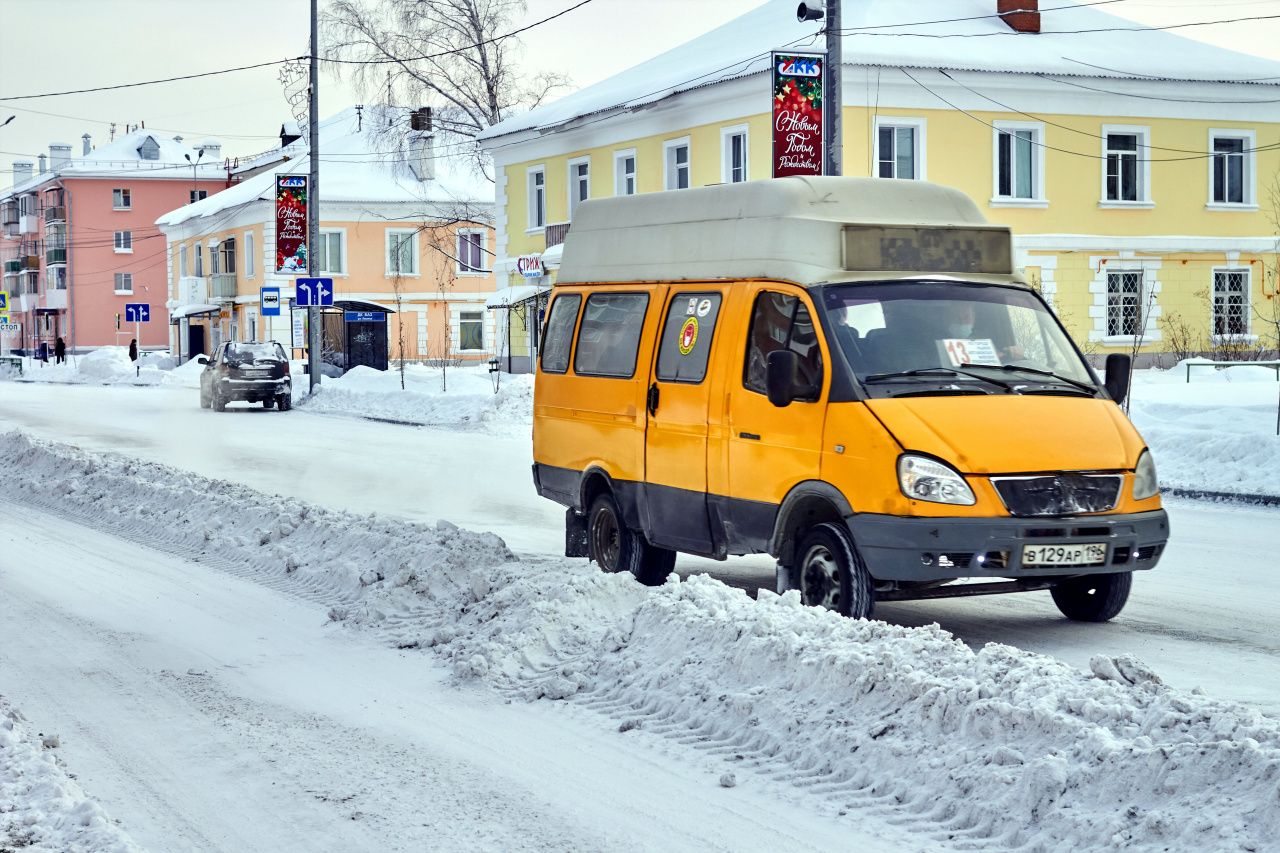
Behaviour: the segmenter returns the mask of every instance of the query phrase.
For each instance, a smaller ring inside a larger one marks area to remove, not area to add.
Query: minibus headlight
[[[973,492],[960,474],[949,466],[931,458],[907,454],[898,459],[898,476],[902,493],[912,499],[955,505],[972,505],[976,502]]]
[[[1151,498],[1159,493],[1159,486],[1156,468],[1152,456],[1148,450],[1144,450],[1140,456],[1134,473],[1133,490],[1133,499],[1140,500]]]

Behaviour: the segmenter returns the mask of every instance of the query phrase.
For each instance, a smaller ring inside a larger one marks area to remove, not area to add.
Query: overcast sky
[[[307,52],[307,0],[0,0],[0,98],[145,80],[268,61]],[[139,123],[166,134],[180,133],[190,140],[217,135],[223,142],[223,153],[235,156],[272,148],[280,123],[291,116],[274,67],[111,92],[0,102],[0,123],[12,113],[14,120],[0,130],[0,187],[9,186],[13,159],[33,159],[53,142],[68,142],[78,154],[83,133],[100,145],[109,138],[109,124]],[[588,5],[524,34],[524,64],[532,70],[553,70],[569,75],[577,86],[590,84],[686,41],[757,6],[761,0],[593,0]],[[1107,11],[1152,25],[1280,13],[1280,0],[1127,0],[1107,6]],[[1280,60],[1280,20],[1183,29],[1183,35]],[[328,115],[362,99],[343,81],[324,75],[321,86],[321,115]],[[529,0],[525,24],[572,6],[576,0]],[[779,42],[790,33],[791,20],[779,21]]]

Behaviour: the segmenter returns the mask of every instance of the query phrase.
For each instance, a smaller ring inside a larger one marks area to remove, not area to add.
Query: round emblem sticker
[[[705,318],[710,312],[712,308],[712,301],[708,298],[702,298],[697,306],[696,313],[698,317]]]
[[[695,347],[698,335],[698,321],[696,317],[688,317],[681,328],[679,344],[679,350],[681,354],[686,356],[690,354]]]

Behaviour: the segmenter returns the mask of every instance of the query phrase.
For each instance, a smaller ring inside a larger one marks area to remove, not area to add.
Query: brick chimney
[[[1040,33],[1040,14],[1038,8],[1038,0],[997,0],[997,11],[1002,20],[1012,29],[1018,32],[1029,33]]]

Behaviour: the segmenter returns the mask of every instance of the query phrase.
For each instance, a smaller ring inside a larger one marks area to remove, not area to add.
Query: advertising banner
[[[307,221],[308,177],[295,175],[276,175],[276,273],[306,275],[308,271]]]
[[[823,174],[823,54],[774,53],[773,58],[773,144],[773,177]]]

